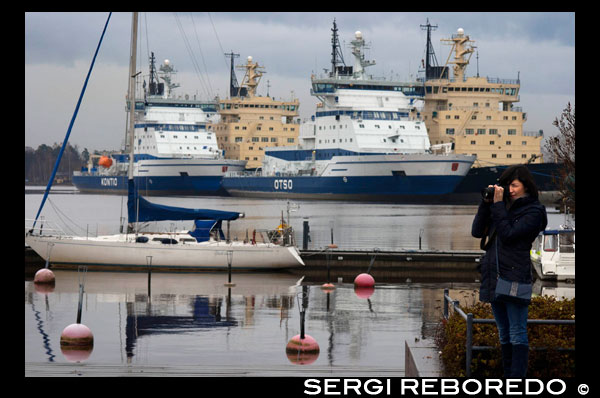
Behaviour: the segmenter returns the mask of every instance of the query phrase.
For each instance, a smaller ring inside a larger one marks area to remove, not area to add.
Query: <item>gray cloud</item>
[[[138,69],[147,75],[149,51],[154,51],[158,61],[169,58],[179,72],[177,77],[182,86],[181,91],[205,98],[218,94],[226,96],[229,82],[229,66],[222,52],[232,51],[241,54],[236,63],[241,65],[249,54],[268,70],[258,90],[264,96],[268,79],[272,96],[288,98],[292,89],[301,102],[301,115],[306,118],[313,112],[316,101],[310,94],[310,74],[330,67],[331,25],[334,17],[338,24],[346,62],[352,65],[352,57],[347,47],[357,29],[372,46],[366,55],[377,62],[369,71],[374,75],[407,79],[415,74],[424,55],[426,33],[419,27],[428,19],[439,28],[433,32],[433,44],[439,64],[446,61],[451,46],[440,44],[440,39],[450,36],[460,26],[475,40],[479,53],[479,69],[482,76],[515,79],[520,71],[521,83],[521,105],[530,116],[525,129],[552,131],[551,121],[560,113],[568,97],[574,104],[574,35],[574,13],[337,13],[323,12],[277,13],[214,12],[206,13],[148,13],[140,13]],[[35,147],[42,143],[61,142],[108,13],[25,13],[26,144]],[[113,13],[77,123],[84,130],[72,136],[73,142],[91,149],[118,149],[122,140],[125,122],[124,101],[128,63],[131,13]],[[475,54],[466,74],[475,75],[477,66]],[[184,37],[188,40],[194,59],[189,54]],[[552,104],[545,108],[534,105],[541,102]],[[238,70],[238,81],[244,75]],[[186,35],[180,31],[179,22]]]

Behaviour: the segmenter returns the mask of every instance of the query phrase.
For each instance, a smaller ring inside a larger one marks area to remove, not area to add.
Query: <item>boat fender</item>
[[[252,239],[252,245],[255,245],[256,243],[256,230],[253,230]]]
[[[147,243],[149,240],[150,239],[146,236],[138,236],[136,239],[136,243]]]
[[[161,239],[161,243],[166,244],[177,244],[178,242],[177,240],[168,238],[163,238],[165,239]]]

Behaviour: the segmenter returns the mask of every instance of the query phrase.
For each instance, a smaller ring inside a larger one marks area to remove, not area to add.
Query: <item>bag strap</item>
[[[499,277],[499,270],[498,253],[498,240],[496,235],[496,246],[495,244],[496,260],[497,276],[497,280]],[[494,236],[496,232],[497,231],[494,231]]]

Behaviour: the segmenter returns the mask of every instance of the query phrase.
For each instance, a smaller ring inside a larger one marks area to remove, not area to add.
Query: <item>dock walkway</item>
[[[370,251],[330,249],[326,250],[301,250],[301,256],[306,266],[290,270],[295,273],[301,273],[308,277],[320,277],[327,273],[328,256],[331,279],[336,281],[338,277],[347,278],[353,278],[360,273],[366,272],[375,256],[373,264],[369,273],[376,279],[410,278],[414,280],[423,279],[468,280],[478,277],[477,264],[484,251],[476,250],[453,250],[449,251],[431,250]]]

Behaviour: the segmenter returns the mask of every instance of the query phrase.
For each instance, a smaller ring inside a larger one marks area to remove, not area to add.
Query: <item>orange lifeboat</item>
[[[111,167],[112,163],[112,159],[106,156],[101,156],[99,160],[98,165],[107,168]]]

